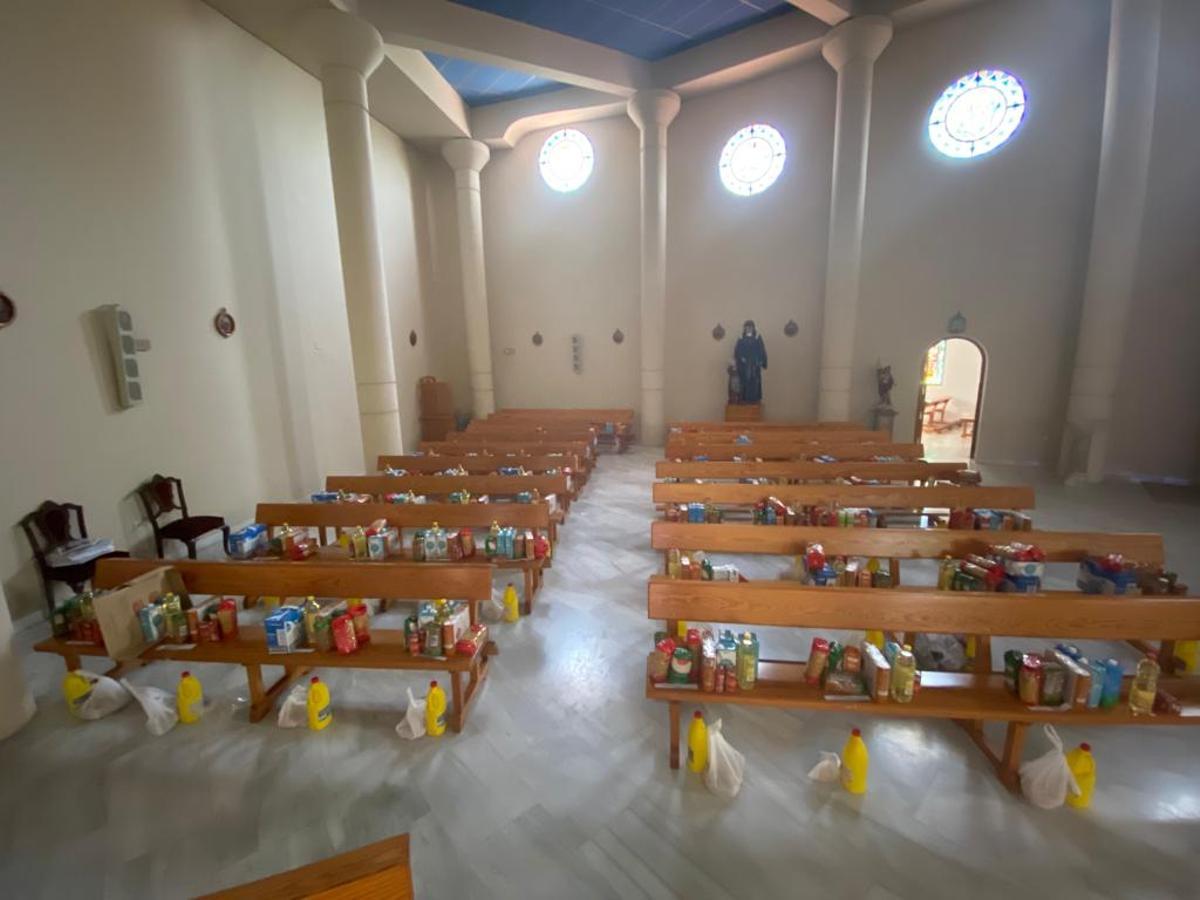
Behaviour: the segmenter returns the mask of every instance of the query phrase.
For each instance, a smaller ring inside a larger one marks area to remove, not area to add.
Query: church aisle
[[[815,894],[855,897],[982,895],[1193,896],[1200,868],[1193,851],[1200,842],[1200,755],[1194,730],[1062,729],[1065,741],[1093,740],[1101,777],[1091,812],[1037,810],[1005,792],[967,737],[951,723],[738,707],[709,709],[747,760],[745,788],[731,804],[710,795],[696,776],[666,767],[667,709],[643,698],[643,664],[654,627],[645,617],[646,579],[662,562],[648,547],[654,450],[605,456],[572,513],[533,616],[494,627],[501,652],[463,734],[408,743],[395,736],[407,686],[422,694],[422,680],[396,673],[347,670],[321,673],[334,695],[335,725],[318,734],[246,722],[241,670],[195,666],[214,707],[200,724],[154,739],[135,706],[97,723],[70,720],[59,695],[59,660],[26,652],[23,660],[41,708],[27,729],[0,745],[0,769],[23,774],[0,781],[0,854],[12,897],[181,897],[260,876],[405,831],[410,832],[417,895],[424,898],[795,897],[798,874]],[[821,750],[838,750],[853,725],[861,726],[871,752],[870,789],[858,798],[805,778]],[[1072,509],[1103,517],[1106,487],[1088,495],[1052,494],[1042,515],[1060,527],[1086,524]],[[801,656],[809,635],[777,629],[763,636],[767,651]],[[174,685],[182,665],[158,663],[132,676],[138,684]],[[1193,530],[1171,534],[1173,552],[1197,543]],[[1153,501],[1143,498],[1130,515],[1149,515]],[[1034,735],[1029,756],[1045,749]]]

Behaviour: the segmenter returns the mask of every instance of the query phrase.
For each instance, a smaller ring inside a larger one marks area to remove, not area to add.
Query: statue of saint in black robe
[[[767,368],[768,362],[764,341],[758,333],[753,320],[748,320],[744,323],[743,334],[736,344],[734,357],[741,388],[741,404],[756,404],[762,401],[762,386],[761,371]]]

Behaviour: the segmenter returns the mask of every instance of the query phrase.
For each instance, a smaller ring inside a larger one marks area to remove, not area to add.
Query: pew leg
[[[680,752],[679,748],[681,724],[681,703],[677,701],[668,701],[669,713],[669,756],[670,768],[678,770],[680,763]]]
[[[462,673],[458,671],[449,672],[453,710],[451,720],[451,726],[456,733],[461,732],[465,722],[466,712],[462,680]]]
[[[523,614],[528,615],[532,612],[534,588],[534,575],[532,566],[527,565],[523,571],[524,584],[523,603]]]
[[[70,649],[64,649],[60,654],[66,668],[68,672],[72,672],[81,668],[81,658],[79,653]]]
[[[990,636],[986,635],[974,635],[975,647],[975,657],[973,661],[973,669],[976,673],[987,674],[992,671],[992,653],[990,640]]]
[[[265,692],[261,666],[257,664],[245,664],[250,698],[250,722],[257,722],[265,716],[264,702],[265,698]]]
[[[1019,771],[1029,724],[1025,722],[1010,722],[1007,730],[1003,753],[998,767],[1001,780],[1010,791],[1017,792],[1019,788]]]
[[[890,558],[888,562],[888,568],[891,586],[896,587],[900,585],[901,571],[901,566],[899,558]]]
[[[1176,642],[1173,640],[1163,640],[1160,645],[1158,659],[1163,673],[1169,675],[1175,674],[1176,670],[1176,659],[1175,648]]]

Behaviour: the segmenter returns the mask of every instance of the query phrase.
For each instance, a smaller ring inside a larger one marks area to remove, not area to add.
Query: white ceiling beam
[[[853,15],[854,0],[788,0],[792,5],[811,16],[830,26],[836,25]]]
[[[413,87],[438,108],[463,136],[469,135],[468,107],[454,88],[442,75],[424,53],[416,50],[385,45],[386,58],[411,82]]]
[[[809,16],[788,15],[764,21],[654,62],[651,71],[655,84],[660,87],[675,90],[685,97],[723,88],[782,69],[818,55],[821,42],[828,30],[826,25]]]
[[[627,102],[625,98],[604,92],[573,87],[472,108],[470,114],[471,133],[474,138],[484,142],[494,149],[511,149],[529,132],[624,114]]]
[[[599,45],[442,0],[357,0],[354,10],[379,30],[386,44],[433,52],[535,75],[575,86],[626,96],[650,85],[649,66],[643,60]]]

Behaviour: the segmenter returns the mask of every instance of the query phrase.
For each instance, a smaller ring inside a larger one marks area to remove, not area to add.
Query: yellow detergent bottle
[[[180,722],[186,724],[196,723],[200,718],[202,713],[203,696],[202,687],[198,679],[191,675],[189,671],[184,671],[177,687],[177,707]]]
[[[866,630],[866,641],[882,651],[885,643],[884,635],[882,630]]]
[[[687,622],[683,620],[679,620],[677,623],[677,637],[686,641],[688,625]]]
[[[309,730],[317,731],[322,730],[330,725],[333,719],[329,688],[314,675],[311,680],[307,693],[307,718]]]
[[[1078,808],[1089,808],[1095,784],[1096,776],[1095,762],[1088,743],[1082,743],[1066,755],[1066,760],[1080,790],[1078,796],[1068,790],[1066,801],[1068,805]]]
[[[506,588],[503,596],[504,612],[504,620],[509,623],[518,622],[520,615],[520,605],[518,596],[514,585],[510,583]]]
[[[869,754],[861,735],[860,729],[854,727],[843,749],[842,756],[841,783],[845,790],[853,794],[864,794],[867,789],[867,781],[869,762]]]
[[[1175,656],[1183,662],[1183,668],[1186,673],[1196,673],[1200,668],[1200,641],[1192,640],[1176,642]]]
[[[687,742],[688,749],[687,758],[687,764],[690,771],[698,773],[703,773],[707,766],[708,756],[708,738],[707,727],[701,711],[696,710],[689,727]]]
[[[430,681],[430,687],[426,700],[426,731],[431,736],[438,737],[445,733],[446,725],[447,697],[436,681]]]
[[[70,671],[65,676],[62,685],[63,693],[71,714],[78,716],[80,709],[90,696],[92,689],[92,682],[85,677],[80,671]]]

